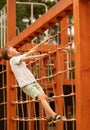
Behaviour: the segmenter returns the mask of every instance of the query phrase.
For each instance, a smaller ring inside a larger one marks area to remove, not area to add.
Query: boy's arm
[[[42,58],[47,56],[47,54],[43,54],[39,55],[33,55],[29,56],[25,55],[27,56],[21,58],[20,61],[20,62],[24,62],[22,61],[27,62],[31,60],[36,60],[38,58]]]
[[[50,38],[47,39],[38,44],[30,50],[31,51],[26,52],[26,56],[29,56],[37,51],[37,48],[49,40]]]

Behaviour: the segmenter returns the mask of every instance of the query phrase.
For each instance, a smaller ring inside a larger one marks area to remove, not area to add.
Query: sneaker
[[[52,118],[52,122],[55,123],[58,121],[62,120],[62,116],[60,115],[56,115]]]
[[[51,125],[53,122],[52,117],[48,118],[50,119],[47,119],[49,125]]]

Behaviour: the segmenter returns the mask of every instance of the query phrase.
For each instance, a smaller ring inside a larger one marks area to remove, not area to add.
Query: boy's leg
[[[47,101],[47,96],[44,94],[40,94],[36,97],[39,99],[40,99],[41,103],[42,106],[45,111],[45,113],[47,117],[48,123],[49,125],[53,123],[56,123],[57,121],[62,119],[62,116],[60,115],[58,115],[52,110]]]
[[[50,117],[54,117],[56,114],[51,108],[48,103],[47,100],[47,96],[44,94],[40,94],[36,97],[39,99],[40,99],[41,103],[42,106],[45,111],[47,117],[49,118]]]
[[[26,86],[22,88],[25,93],[35,99],[36,98],[38,98],[41,102],[41,104],[43,108],[45,111],[46,117],[49,119],[51,119],[47,121],[51,123],[53,119],[54,121],[54,122],[59,119],[60,121],[61,117],[60,115],[56,116],[58,115],[53,111],[49,105],[48,100],[47,102],[47,97],[44,92],[40,85],[37,83],[33,83],[31,84]]]

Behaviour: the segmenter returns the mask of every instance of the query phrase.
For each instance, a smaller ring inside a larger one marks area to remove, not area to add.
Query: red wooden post
[[[56,66],[56,70],[57,72],[63,70],[65,70],[65,58],[63,50],[61,53],[59,50],[58,50],[56,54],[56,64],[55,62]],[[68,43],[68,35],[67,30],[62,33],[61,34],[61,42],[60,46],[63,46]],[[58,75],[55,80],[56,80],[56,85],[57,83],[56,87],[57,85],[56,90],[57,95],[63,94],[62,93],[60,81],[61,79],[60,75]],[[60,114],[64,113],[63,112],[62,104],[63,100],[64,99],[59,98],[59,100],[57,100],[57,107],[59,111]],[[67,25],[67,17],[65,17],[61,22],[61,30],[63,30]],[[63,130],[64,128],[63,124],[64,126],[63,122],[60,122],[56,124],[56,129],[58,130],[59,129]],[[65,74],[62,74],[62,81],[65,80],[66,77]]]
[[[30,105],[30,109],[31,107],[30,112],[30,117],[34,117],[35,116],[34,113],[34,104],[35,106],[34,102],[31,102]],[[36,121],[32,120],[34,121],[30,121],[28,124],[28,129],[33,130],[34,130],[34,122]]]
[[[13,38],[16,36],[16,0],[7,0],[7,42],[8,42]],[[14,44],[14,43],[13,42],[13,44]]]
[[[74,16],[75,34],[75,55],[76,75],[76,118],[77,116],[76,121],[77,119],[76,128],[78,130],[88,130],[90,127],[90,1],[86,0],[74,0]]]
[[[61,83],[60,85],[61,81],[60,83],[61,80],[60,77],[61,79],[60,75],[55,76],[55,79],[54,79],[56,83],[55,88],[55,92],[56,96],[60,96],[58,95],[62,94]],[[57,113],[62,115],[63,114],[63,110],[62,103],[63,102],[61,96],[60,98],[56,98],[55,100],[56,104],[56,107],[58,111],[59,112]],[[59,60],[62,61],[58,58],[60,58],[60,53],[58,49],[55,55],[55,60],[56,72],[55,73],[59,72],[60,71]],[[59,129],[63,130],[63,122],[61,121],[59,122],[57,122],[56,125],[56,130],[61,130]]]
[[[7,130],[16,130],[16,122],[11,120],[11,118],[16,116],[16,109],[15,105],[13,105],[12,106],[11,101],[16,99],[15,89],[14,88],[12,92],[11,85],[14,85],[15,84],[15,80],[10,68],[9,64],[8,62],[6,66],[7,68]],[[15,7],[16,3],[16,0],[7,0],[7,44],[9,44],[9,42],[14,36],[15,38],[16,32],[16,5]]]
[[[68,29],[67,29],[61,33],[61,46],[63,46],[67,44],[68,42]],[[67,23],[68,17],[67,15],[66,17],[61,20],[61,30],[64,30],[68,25],[68,21]],[[64,50],[63,51],[62,56],[62,60],[60,64],[61,64],[61,69],[63,70],[67,69],[66,68],[65,62],[66,58]],[[66,73],[64,73],[63,76],[63,80],[66,80]]]

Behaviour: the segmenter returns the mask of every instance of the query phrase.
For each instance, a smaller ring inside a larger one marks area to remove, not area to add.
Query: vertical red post
[[[68,44],[68,29],[67,29],[61,33],[61,46],[63,46],[67,44]],[[67,16],[61,20],[61,30],[64,30],[68,25],[68,21],[67,23],[68,19],[68,16]],[[61,68],[63,70],[67,69],[66,68],[65,62],[66,58],[64,50],[63,51],[61,54],[62,55]],[[67,80],[66,79],[66,73],[64,73],[63,76],[63,80]],[[65,81],[63,81],[63,82],[64,82]]]
[[[14,85],[15,84],[15,80],[10,68],[8,61],[6,65],[7,69],[7,130],[16,130],[16,122],[11,120],[11,118],[16,116],[16,109],[15,105],[13,105],[12,106],[11,101],[16,99],[16,96],[15,89],[11,90],[11,85]],[[9,41],[13,39],[11,38],[14,38],[16,34],[16,0],[7,0],[7,44],[9,44]]]
[[[90,127],[90,1],[86,0],[74,0],[74,17],[75,35],[75,40],[74,38],[75,46],[75,63],[76,81],[76,121],[77,119],[76,128],[78,130],[88,130]]]
[[[59,74],[57,76],[56,75],[54,79],[56,83],[55,88],[55,92],[56,96],[58,96],[62,94],[61,83],[60,85],[61,81],[60,83],[61,79],[59,78],[61,78]],[[56,106],[58,113],[58,114],[63,115],[63,107],[62,103],[63,105],[62,101],[63,103],[61,96],[60,98],[56,98],[55,100]],[[60,71],[60,67],[59,60],[62,61],[58,58],[60,58],[60,53],[58,49],[55,55],[55,60],[56,72],[54,73],[58,73]],[[64,126],[63,128],[63,123],[64,122],[60,121],[56,123],[56,130],[63,130]]]

